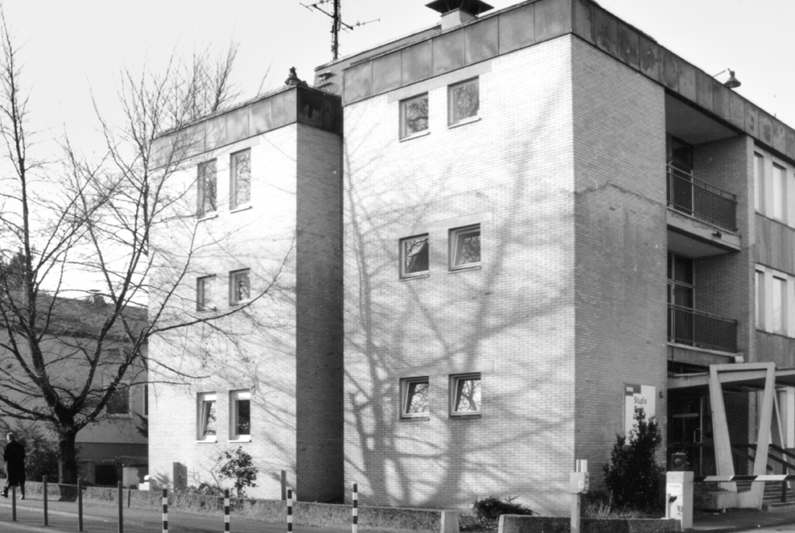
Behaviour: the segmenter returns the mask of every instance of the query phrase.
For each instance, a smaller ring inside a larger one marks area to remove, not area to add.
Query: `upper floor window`
[[[456,416],[480,414],[481,410],[481,374],[478,373],[451,376],[451,415]]]
[[[400,240],[400,276],[404,278],[417,276],[425,274],[429,271],[429,239],[427,234],[408,238]]]
[[[401,418],[428,418],[429,412],[429,377],[418,377],[416,378],[407,378],[401,380]]]
[[[428,130],[428,94],[426,93],[421,95],[401,101],[400,104],[400,138],[406,138]]]
[[[196,300],[196,307],[197,311],[206,311],[215,310],[215,305],[213,292],[214,286],[215,276],[205,276],[197,279],[197,285],[196,289],[197,293]]]
[[[199,393],[197,400],[197,440],[215,441],[217,432],[216,393],[212,392],[209,393]]]
[[[215,212],[217,208],[217,180],[216,159],[198,164],[198,171],[197,181],[198,193],[198,202],[197,211],[200,216]]]
[[[786,180],[787,172],[784,168],[774,163],[772,179],[773,183],[773,192],[772,196],[773,204],[773,210],[772,217],[781,221],[785,221],[786,217],[787,194],[786,193]]]
[[[230,305],[234,305],[242,303],[250,299],[250,273],[249,269],[248,269],[231,272],[229,277],[230,285]]]
[[[231,182],[230,185],[230,208],[235,209],[251,202],[251,152],[249,148],[232,154],[230,161]]]
[[[449,125],[454,125],[477,116],[479,111],[479,79],[476,78],[450,86],[448,90],[448,121]]]
[[[755,311],[756,327],[759,329],[764,329],[765,323],[764,317],[765,315],[765,283],[764,285],[765,274],[763,271],[757,270],[755,272]]]
[[[106,404],[106,411],[109,415],[122,416],[130,414],[129,387],[123,384],[119,384],[112,394],[110,396]]]
[[[755,200],[755,208],[757,212],[764,213],[765,209],[765,161],[763,156],[755,152],[754,157],[754,178]]]
[[[670,304],[691,309],[695,308],[695,294],[694,263],[692,259],[672,253],[668,253],[668,284],[669,288],[668,301]]]
[[[480,224],[450,230],[449,238],[450,252],[450,266],[451,270],[457,270],[479,266],[481,261],[480,244]]]

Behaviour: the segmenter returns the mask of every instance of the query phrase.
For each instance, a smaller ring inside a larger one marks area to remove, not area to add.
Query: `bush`
[[[496,520],[503,514],[533,515],[532,510],[521,504],[514,502],[515,498],[506,498],[502,500],[491,495],[490,497],[474,501],[473,506],[477,519]]]
[[[253,464],[252,456],[243,450],[241,446],[234,452],[226,451],[222,452],[218,458],[219,461],[226,461],[219,467],[219,479],[228,479],[232,481],[236,490],[238,497],[245,497],[245,487],[256,487],[257,469]]]
[[[661,480],[665,469],[656,463],[655,456],[662,442],[662,437],[654,417],[646,421],[642,410],[636,408],[635,415],[638,427],[630,433],[629,443],[624,435],[617,435],[611,455],[610,463],[604,465],[605,482],[611,493],[612,507],[633,509],[641,511],[661,511]]]

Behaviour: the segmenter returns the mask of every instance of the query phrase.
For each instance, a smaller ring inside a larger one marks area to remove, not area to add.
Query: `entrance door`
[[[694,395],[681,396],[672,394],[669,406],[670,413],[668,453],[683,452],[687,454],[691,469],[698,475],[706,475],[702,473],[710,466],[705,463],[705,452],[709,455],[712,450],[704,450],[704,406],[705,402],[703,397]]]

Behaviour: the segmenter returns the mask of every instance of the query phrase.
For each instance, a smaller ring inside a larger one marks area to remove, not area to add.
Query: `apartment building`
[[[202,236],[214,224],[247,237],[223,239],[228,258],[195,270],[185,288],[185,305],[203,306],[202,280],[210,277],[233,297],[236,271],[246,268],[254,287],[255,263],[285,256],[271,242],[292,232],[298,235],[296,253],[286,264],[292,280],[278,315],[290,317],[275,350],[260,327],[244,332],[251,365],[268,369],[268,379],[218,374],[175,391],[162,386],[153,418],[150,463],[165,472],[180,460],[194,473],[217,446],[239,444],[233,428],[235,392],[250,396],[251,435],[244,444],[264,474],[285,468],[301,499],[313,499],[318,472],[330,472],[322,495],[340,499],[344,487],[357,482],[363,504],[464,507],[487,495],[516,496],[539,513],[568,513],[568,475],[576,459],[588,459],[596,486],[617,433],[631,431],[635,406],[659,421],[666,440],[664,455],[683,450],[697,473],[764,472],[768,450],[795,447],[794,343],[795,333],[795,130],[590,0],[530,0],[496,12],[480,0],[437,0],[427,5],[441,14],[440,25],[317,68],[313,89],[293,86],[197,124],[203,145],[185,164],[183,188],[196,203],[208,160],[217,166],[251,144],[251,188],[261,195],[243,216],[219,201],[209,222],[200,206],[195,217]],[[289,119],[264,128],[262,104],[290,94]],[[343,129],[327,128],[301,95],[313,95],[326,115],[345,116]],[[326,441],[345,438],[328,453],[301,429],[323,423]],[[761,506],[760,490],[738,498],[742,506]],[[278,498],[276,481],[267,481],[255,495]],[[208,446],[207,412],[216,412],[217,427]],[[302,307],[300,294],[329,303]],[[300,344],[312,330],[312,347],[302,353]],[[301,235],[315,235],[301,256]],[[756,461],[748,461],[748,444],[757,445]],[[216,252],[221,242],[200,241]]]

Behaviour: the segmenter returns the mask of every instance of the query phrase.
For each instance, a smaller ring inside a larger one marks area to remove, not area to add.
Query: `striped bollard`
[[[293,531],[293,498],[292,489],[287,489],[287,531],[288,533]]]
[[[168,533],[168,489],[163,487],[162,492],[162,533]]]
[[[230,532],[230,504],[229,489],[225,489],[224,494],[224,532]]]
[[[358,529],[358,484],[354,483],[353,485],[352,502],[352,533],[357,533]]]

